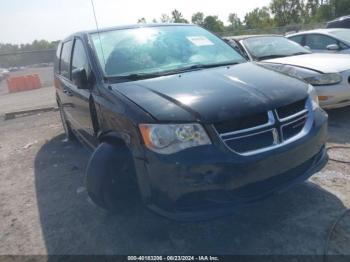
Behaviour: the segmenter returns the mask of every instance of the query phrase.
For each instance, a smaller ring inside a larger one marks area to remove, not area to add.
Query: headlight
[[[258,63],[261,65],[266,68],[271,69],[280,73],[296,78],[303,80],[305,77],[309,77],[317,74],[319,74],[311,70],[294,66],[282,64],[266,63]]]
[[[316,86],[327,85],[331,85],[340,83],[342,80],[342,76],[336,73],[331,73],[333,74],[323,74],[315,76],[304,78],[305,81],[312,85]]]
[[[311,100],[312,104],[312,109],[314,110],[319,107],[319,101],[315,88],[311,85],[309,85],[308,90],[309,96]]]
[[[140,124],[139,126],[145,145],[151,150],[158,153],[163,154],[172,154],[187,148],[211,144],[211,142],[208,136],[203,127],[199,124]]]

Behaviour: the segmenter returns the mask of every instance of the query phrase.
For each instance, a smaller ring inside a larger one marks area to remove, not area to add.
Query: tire
[[[59,103],[58,106],[62,123],[63,128],[67,139],[70,140],[74,140],[75,138],[75,137],[69,124],[66,119],[66,116],[61,105]]]
[[[122,145],[117,147],[106,143],[101,143],[90,158],[86,172],[86,188],[89,196],[94,203],[104,209],[114,213],[123,211],[138,199],[138,192],[136,184],[133,179],[134,171],[132,159],[130,152],[126,146]]]

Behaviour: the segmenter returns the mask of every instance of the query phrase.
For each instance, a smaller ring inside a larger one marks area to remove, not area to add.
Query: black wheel
[[[61,105],[59,103],[58,106],[62,123],[63,128],[66,136],[68,140],[74,140],[74,138],[75,138],[70,126],[66,119],[66,116]]]
[[[138,200],[138,192],[136,184],[132,178],[134,177],[134,171],[132,159],[130,152],[127,147],[122,145],[117,147],[103,142],[94,152],[89,161],[86,173],[86,188],[89,196],[94,203],[107,210],[113,212],[121,212],[128,206]]]

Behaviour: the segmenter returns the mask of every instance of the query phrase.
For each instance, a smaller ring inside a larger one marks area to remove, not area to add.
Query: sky
[[[16,44],[25,43],[29,43],[36,39],[45,39],[50,41],[59,40],[74,32],[96,28],[92,9],[91,0],[0,0],[0,43],[12,43]],[[218,15],[221,20],[227,25],[228,13],[236,13],[242,20],[246,13],[257,7],[261,7],[269,4],[270,0],[173,0],[124,0],[120,1],[114,0],[93,0],[95,7],[99,28],[136,23],[139,18],[145,17],[147,21],[151,22],[153,18],[159,19],[162,13],[170,14],[172,10],[176,9],[180,11],[186,19],[190,20],[193,13],[198,12],[202,12],[206,15]]]

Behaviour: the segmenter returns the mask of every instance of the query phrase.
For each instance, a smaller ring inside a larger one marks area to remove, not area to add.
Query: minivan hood
[[[151,79],[128,82],[113,84],[113,88],[116,92],[120,92],[154,117],[156,121],[173,122],[177,122],[200,121],[206,123],[211,123],[218,122],[260,112],[264,112],[306,98],[307,94],[307,84],[294,78],[288,77],[257,65],[253,63],[244,63],[235,66],[214,68],[189,72],[181,74],[160,77]]]
[[[316,53],[312,54],[309,54],[293,56],[266,60],[262,61],[263,63],[268,62],[297,66],[310,69],[324,73],[333,73],[342,72],[350,69],[350,55],[344,54],[331,54],[321,53],[317,54]]]

